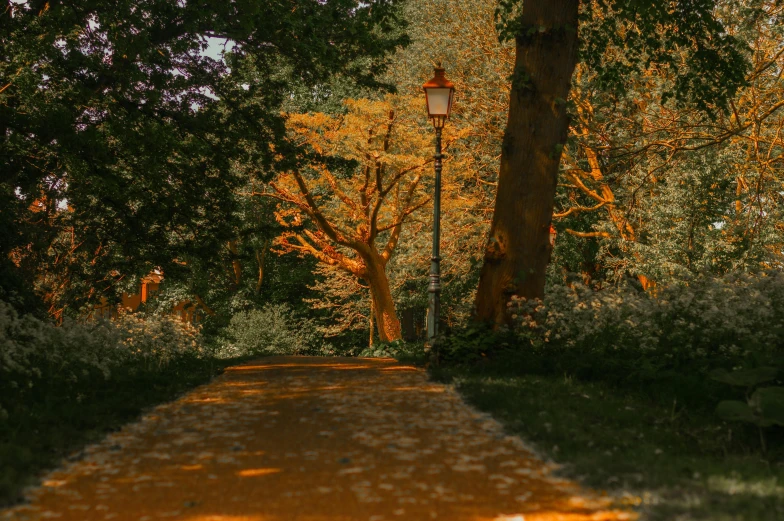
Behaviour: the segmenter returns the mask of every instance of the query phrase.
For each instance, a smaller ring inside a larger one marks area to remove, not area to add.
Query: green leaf
[[[784,387],[779,386],[763,387],[755,391],[750,400],[750,404],[758,413],[762,420],[761,425],[765,426],[776,425],[784,426]]]
[[[716,414],[723,419],[729,421],[742,421],[756,424],[758,419],[749,405],[740,401],[731,400],[720,402],[716,409]]]
[[[759,367],[759,368],[734,371],[731,373],[724,369],[716,369],[710,373],[710,377],[714,380],[735,386],[746,387],[750,387],[776,379],[778,371],[776,367]]]

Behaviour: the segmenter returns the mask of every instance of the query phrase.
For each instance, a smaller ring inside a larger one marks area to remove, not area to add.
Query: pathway
[[[221,376],[175,401],[161,406],[85,451],[84,458],[46,476],[41,487],[30,491],[30,503],[0,513],[0,521],[55,519],[66,521],[114,520],[119,521],[390,521],[394,520],[503,521],[610,521],[632,519],[629,513],[607,510],[607,501],[549,475],[549,467],[535,457],[517,437],[507,436],[497,422],[465,405],[450,387],[429,382],[422,371],[390,360],[332,358],[276,357],[230,368]]]

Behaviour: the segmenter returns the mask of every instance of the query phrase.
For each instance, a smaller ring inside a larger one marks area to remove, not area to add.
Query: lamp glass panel
[[[428,101],[429,115],[432,116],[440,115],[447,116],[449,111],[450,93],[450,88],[428,88],[426,91]]]

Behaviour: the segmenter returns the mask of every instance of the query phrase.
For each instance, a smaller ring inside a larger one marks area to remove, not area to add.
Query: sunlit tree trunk
[[[526,0],[521,18],[523,26],[516,43],[516,54],[507,127],[504,138],[494,214],[482,268],[476,301],[476,319],[498,325],[506,320],[506,303],[513,293],[528,298],[540,298],[544,296],[545,274],[550,255],[549,226],[552,219],[559,163],[568,132],[566,103],[577,58],[578,0]]]
[[[369,290],[370,303],[369,314],[369,347],[372,347],[374,343],[375,325],[374,326],[375,304],[375,299],[373,294],[372,286]]]
[[[228,248],[231,255],[232,273],[232,283],[235,288],[239,287],[241,283],[242,273],[242,267],[238,257],[239,253],[236,239],[228,242]]]
[[[401,339],[401,325],[396,313],[395,306],[386,272],[384,259],[380,255],[376,254],[364,257],[366,272],[364,277],[369,283],[372,297],[373,313],[379,337],[382,342],[387,342]]]

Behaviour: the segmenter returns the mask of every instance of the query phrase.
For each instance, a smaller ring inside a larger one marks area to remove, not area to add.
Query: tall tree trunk
[[[506,320],[506,303],[512,294],[530,298],[542,298],[544,294],[545,274],[550,255],[549,228],[552,218],[559,164],[568,131],[566,103],[577,58],[578,38],[577,32],[579,0],[526,0],[521,17],[522,27],[516,43],[516,56],[507,126],[504,138],[494,213],[476,299],[477,320],[499,325]]]
[[[370,306],[369,311],[369,347],[373,348],[374,340],[374,332],[375,324],[374,326],[375,304],[375,298],[374,298],[372,286],[369,289]]]
[[[269,240],[265,240],[262,245],[261,249],[255,248],[255,254],[256,258],[258,267],[258,275],[256,284],[255,289],[255,293],[259,294],[261,290],[264,279],[264,264],[267,252],[269,248]]]
[[[395,305],[391,292],[383,258],[378,253],[368,257],[362,256],[366,266],[366,273],[365,278],[369,283],[373,300],[373,310],[379,338],[382,342],[387,342],[401,339],[401,326],[395,310]]]

